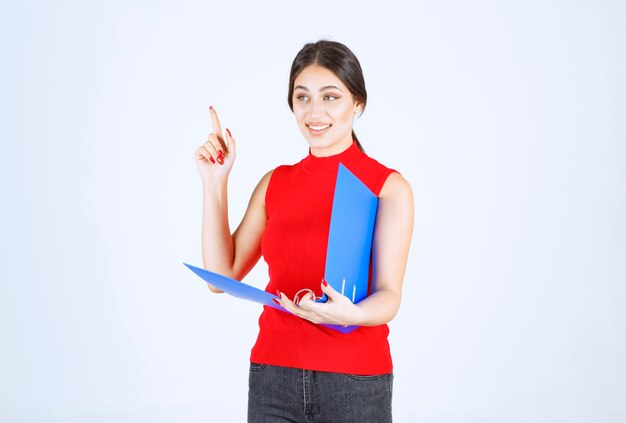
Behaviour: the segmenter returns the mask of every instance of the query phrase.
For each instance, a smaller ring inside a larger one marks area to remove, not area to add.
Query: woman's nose
[[[310,103],[311,107],[310,112],[312,116],[322,115],[324,112],[324,106],[322,101],[313,101]]]

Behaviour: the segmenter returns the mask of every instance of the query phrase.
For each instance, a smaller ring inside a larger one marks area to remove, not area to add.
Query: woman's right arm
[[[214,132],[209,135],[207,142],[197,149],[194,157],[202,180],[203,198],[202,230],[201,237],[203,264],[205,269],[236,279],[241,280],[254,266],[261,256],[261,237],[266,225],[265,195],[272,172],[268,172],[259,182],[252,195],[242,221],[235,232],[231,234],[228,218],[228,203],[227,188],[228,176],[234,162],[236,144],[227,128],[226,139],[222,137],[221,127],[215,110],[211,108],[211,114]],[[214,292],[223,292],[210,285],[208,287]]]

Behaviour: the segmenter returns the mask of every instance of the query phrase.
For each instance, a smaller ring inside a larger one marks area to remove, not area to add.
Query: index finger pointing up
[[[211,107],[210,105],[210,112],[212,124],[213,131],[218,137],[218,138],[223,145],[224,141],[220,122],[216,112],[212,105]]]

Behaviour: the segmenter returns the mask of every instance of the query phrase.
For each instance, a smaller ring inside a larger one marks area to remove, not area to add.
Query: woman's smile
[[[315,136],[320,136],[324,134],[332,125],[333,124],[313,123],[308,123],[306,125],[309,130],[310,133]]]

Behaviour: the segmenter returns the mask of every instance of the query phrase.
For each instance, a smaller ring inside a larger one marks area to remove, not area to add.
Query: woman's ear
[[[357,115],[357,117],[360,117],[363,112],[363,107],[362,103],[355,103],[354,112],[355,115]]]

